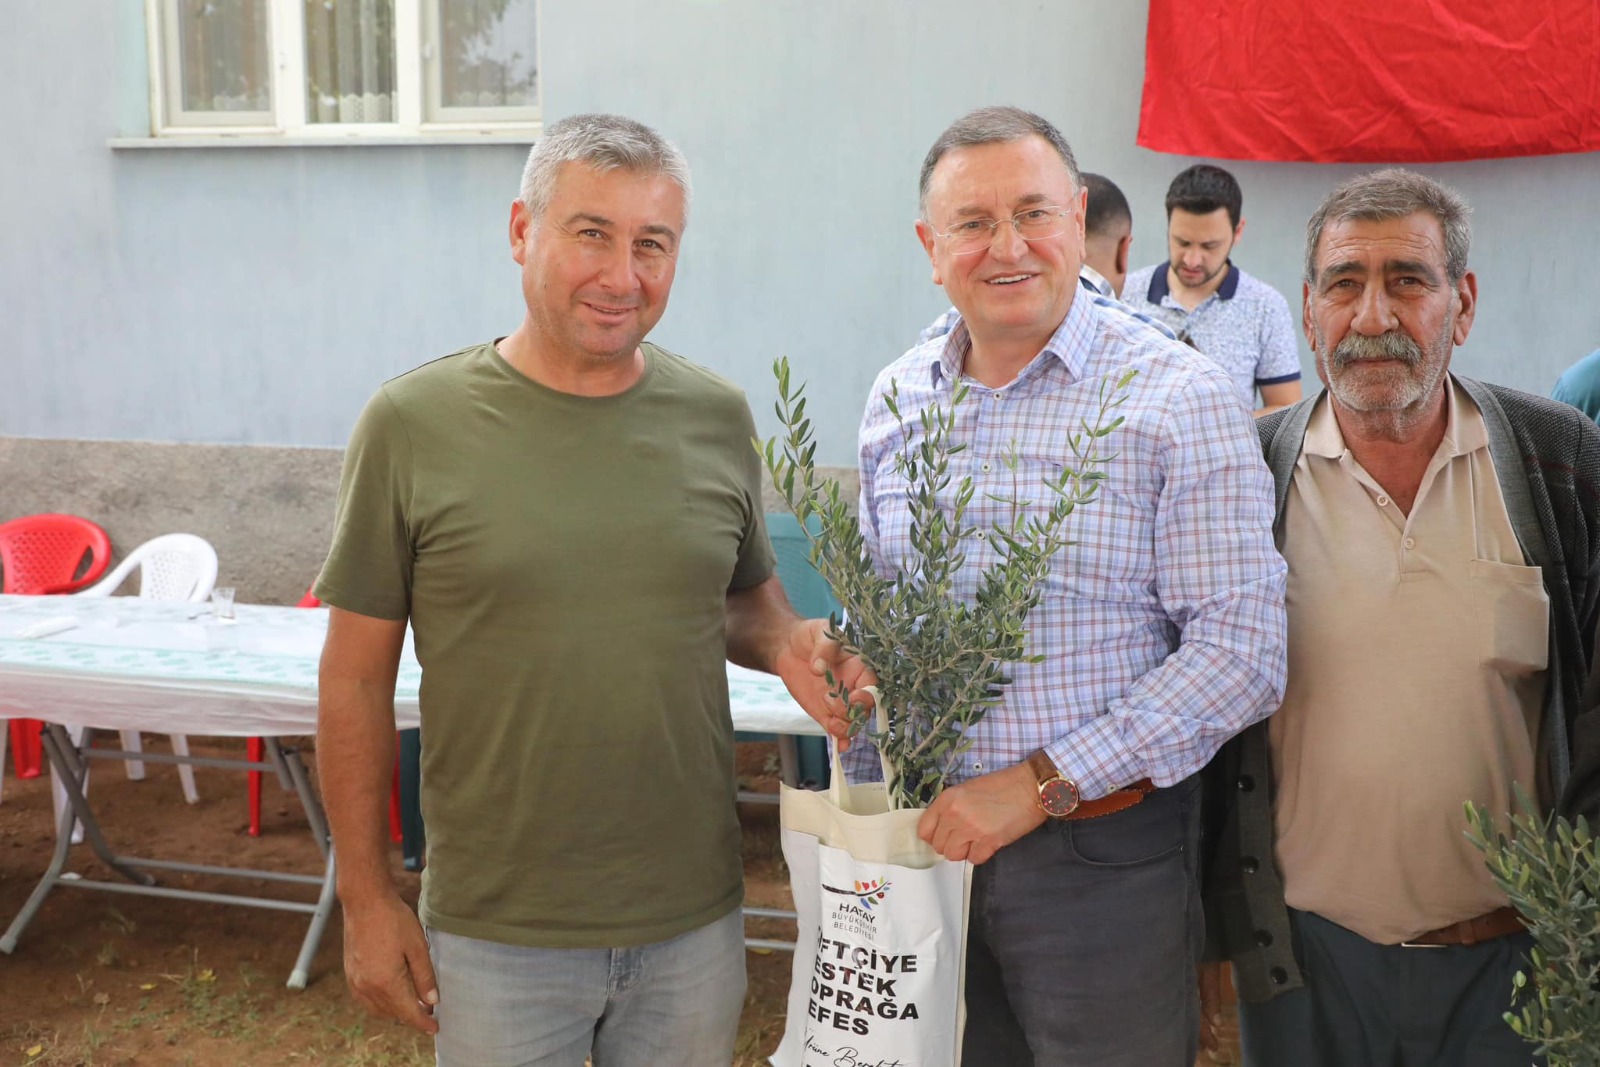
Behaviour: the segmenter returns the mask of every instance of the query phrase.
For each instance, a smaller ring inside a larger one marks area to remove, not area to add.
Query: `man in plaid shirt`
[[[1097,416],[1103,384],[1137,371],[1117,412],[1127,421],[1104,442],[1112,457],[1102,494],[1073,517],[1072,544],[1053,561],[1044,596],[1029,619],[1029,651],[1043,662],[1016,664],[1003,699],[974,730],[954,781],[923,815],[919,831],[944,857],[975,863],[967,976],[965,1067],[1188,1066],[1197,1052],[1198,1019],[1195,968],[1203,935],[1197,871],[1200,769],[1225,740],[1278,706],[1285,684],[1285,566],[1272,541],[1273,490],[1254,429],[1226,374],[1204,356],[1080,288],[1085,194],[1069,145],[1046,119],[1014,108],[982,108],[942,133],[922,165],[919,236],[960,320],[949,334],[918,344],[878,376],[860,432],[861,520],[868,547],[885,577],[905,565],[911,546],[907,485],[895,468],[895,454],[915,446],[922,432],[911,412],[949,400],[958,381],[971,391],[958,411],[952,497],[964,475],[976,483],[969,516],[981,530],[1007,520],[1014,481],[1037,485],[1074,461],[1066,439]],[[982,570],[999,558],[986,533],[970,542],[957,596],[974,597]],[[882,398],[893,381],[909,423],[904,433]]]

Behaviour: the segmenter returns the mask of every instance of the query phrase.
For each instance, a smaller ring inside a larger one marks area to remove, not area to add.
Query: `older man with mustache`
[[[1599,720],[1588,697],[1600,601],[1600,430],[1571,407],[1449,373],[1452,348],[1466,341],[1477,308],[1478,282],[1467,266],[1470,209],[1457,193],[1419,174],[1396,168],[1356,177],[1333,191],[1308,223],[1302,322],[1327,392],[1260,420],[1259,430],[1276,485],[1276,539],[1289,565],[1289,671],[1285,702],[1272,718],[1237,737],[1208,768],[1207,955],[1235,964],[1245,1061],[1253,1067],[1391,1065],[1526,1067],[1532,1052],[1501,1020],[1531,939],[1464,833],[1466,800],[1505,814],[1519,786],[1548,811],[1596,813]],[[1220,964],[1202,968],[1205,1017],[1214,1015]]]

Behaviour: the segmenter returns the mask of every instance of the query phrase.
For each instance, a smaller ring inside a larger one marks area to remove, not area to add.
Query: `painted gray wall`
[[[145,116],[142,5],[130,0],[31,5],[0,38],[0,86],[14,103],[12,150],[0,154],[0,436],[340,446],[362,402],[383,377],[513,326],[521,311],[503,230],[523,151],[515,146],[111,151],[106,138],[137,131]],[[943,305],[912,232],[915,172],[927,145],[951,118],[979,103],[1012,102],[1039,110],[1063,126],[1085,165],[1121,182],[1135,208],[1137,263],[1163,256],[1161,194],[1187,160],[1134,147],[1142,72],[1144,6],[1127,0],[996,0],[979,8],[967,0],[545,0],[541,43],[547,115],[617,109],[656,124],[682,144],[694,165],[699,196],[672,304],[656,338],[747,386],[764,431],[771,431],[769,362],[785,353],[812,382],[822,462],[851,463],[855,422],[871,379]],[[1479,208],[1475,259],[1484,300],[1459,367],[1543,393],[1563,367],[1600,343],[1600,302],[1591,298],[1593,237],[1600,227],[1600,154],[1428,167],[1464,190]],[[1356,168],[1238,163],[1249,228],[1237,261],[1297,298],[1302,222],[1327,187]]]
[[[521,300],[506,251],[505,222],[526,148],[517,146],[112,150],[107,138],[148,132],[142,9],[135,0],[86,0],[80,3],[35,5],[0,38],[0,85],[26,107],[12,112],[25,131],[0,158],[0,308],[0,434],[63,438],[130,439],[326,446],[342,445],[362,403],[382,379],[515,324]]]
[[[1126,191],[1135,215],[1134,266],[1165,259],[1163,196],[1172,176],[1197,159],[1153,153],[1135,146],[1143,73],[1145,5],[1121,0],[1046,3],[1003,0],[978,7],[966,0],[871,3],[831,0],[659,4],[656,0],[594,0],[577,6],[547,3],[544,16],[549,113],[609,109],[637,115],[676,136],[696,168],[699,199],[689,255],[661,338],[731,373],[751,390],[761,420],[773,392],[761,375],[773,355],[786,353],[814,380],[827,459],[849,462],[854,421],[876,370],[897,355],[944,304],[913,234],[916,175],[926,149],[948,122],[973,106],[1011,102],[1040,112],[1062,127],[1084,168],[1108,174]],[[1421,167],[1461,189],[1477,207],[1474,255],[1482,299],[1474,333],[1456,359],[1458,369],[1544,394],[1568,364],[1600,345],[1600,309],[1591,259],[1600,223],[1600,154]],[[1298,315],[1304,222],[1331,186],[1363,167],[1221,162],[1233,170],[1244,188],[1247,227],[1235,261],[1285,292]],[[558,48],[561,39],[588,40],[593,23],[619,28],[598,47]],[[1314,382],[1309,353],[1302,342],[1303,372]]]

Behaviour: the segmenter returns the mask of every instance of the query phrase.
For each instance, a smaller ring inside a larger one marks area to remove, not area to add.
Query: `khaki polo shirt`
[[[1279,546],[1288,563],[1289,664],[1286,697],[1269,728],[1276,787],[1277,855],[1290,907],[1312,911],[1379,943],[1394,943],[1492,910],[1508,902],[1491,880],[1481,855],[1465,837],[1464,801],[1472,800],[1498,813],[1511,810],[1514,781],[1534,793],[1534,746],[1547,667],[1548,601],[1538,567],[1528,567],[1514,534],[1490,457],[1486,427],[1474,401],[1449,380],[1447,432],[1425,474],[1410,515],[1405,515],[1348,451],[1326,396],[1312,415],[1289,491]]]

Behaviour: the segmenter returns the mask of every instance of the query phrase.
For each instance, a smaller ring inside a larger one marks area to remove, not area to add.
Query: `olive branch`
[[[1503,1016],[1508,1025],[1548,1059],[1549,1067],[1600,1067],[1600,844],[1582,815],[1573,824],[1558,816],[1540,816],[1520,784],[1516,789],[1517,805],[1523,813],[1511,818],[1508,835],[1484,808],[1467,803],[1468,837],[1484,853],[1493,878],[1527,922],[1535,942],[1528,966],[1517,973],[1508,996],[1512,1006]]]
[[[774,363],[779,395],[775,410],[785,432],[754,445],[809,541],[809,557],[844,609],[830,618],[830,636],[875,671],[887,729],[875,729],[862,705],[850,705],[850,736],[866,735],[890,768],[889,794],[894,807],[924,807],[939,794],[971,743],[971,730],[1001,698],[1009,664],[1042,660],[1026,648],[1028,614],[1040,601],[1052,556],[1068,545],[1067,526],[1076,509],[1094,501],[1106,477],[1104,467],[1114,456],[1101,451],[1106,438],[1124,422],[1113,413],[1125,401],[1135,370],[1102,380],[1094,422],[1085,420],[1066,438],[1072,457],[1058,475],[1030,488],[1021,484],[1015,443],[1001,457],[1012,475],[1009,495],[987,497],[1007,507],[1009,520],[986,528],[968,520],[976,490],[970,475],[952,485],[951,458],[968,447],[954,440],[958,409],[970,392],[964,383],[955,384],[948,405],[935,403],[909,418],[901,412],[896,383],[881,398],[899,427],[901,446],[893,461],[908,489],[911,554],[890,578],[881,577],[867,552],[862,531],[837,480],[817,475],[812,424],[805,414],[804,385],[792,386],[787,358]],[[974,539],[986,539],[999,558],[985,567],[970,601],[958,597],[956,580]],[[829,672],[834,695],[848,701],[848,691]]]

